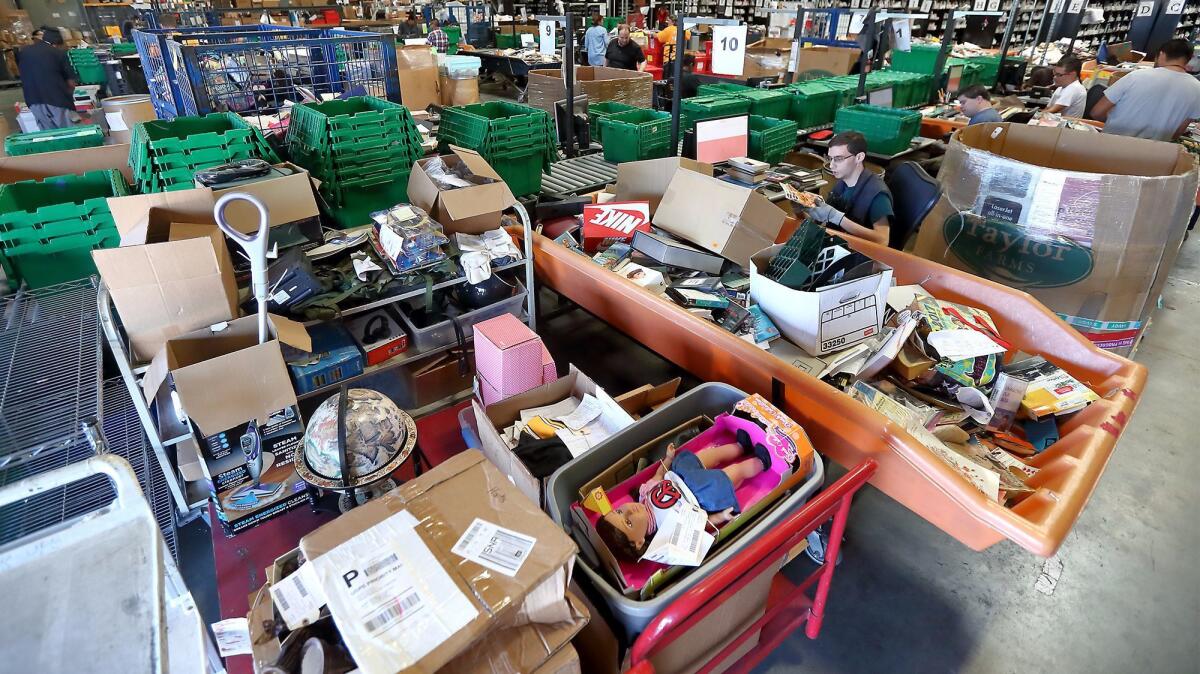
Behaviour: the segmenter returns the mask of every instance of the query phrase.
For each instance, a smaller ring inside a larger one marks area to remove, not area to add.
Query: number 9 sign
[[[554,21],[544,20],[539,22],[539,51],[543,54],[552,56],[556,54],[556,24]]]

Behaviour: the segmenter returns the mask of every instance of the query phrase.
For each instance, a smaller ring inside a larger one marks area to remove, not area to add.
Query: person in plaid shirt
[[[440,53],[446,53],[449,45],[449,40],[447,34],[441,30],[439,21],[435,19],[430,22],[430,31],[427,36],[426,40],[427,44],[433,46]]]

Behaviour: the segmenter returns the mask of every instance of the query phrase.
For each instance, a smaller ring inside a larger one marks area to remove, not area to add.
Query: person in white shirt
[[[1082,64],[1078,58],[1068,56],[1060,60],[1053,68],[1054,82],[1058,87],[1053,93],[1045,112],[1058,113],[1068,117],[1082,118],[1085,113],[1087,93],[1080,80]]]
[[[1191,122],[1200,119],[1200,81],[1185,71],[1194,53],[1192,45],[1184,39],[1173,39],[1164,44],[1157,55],[1154,68],[1138,70],[1124,76],[1106,90],[1091,110],[1093,119],[1105,122],[1104,133],[1170,141],[1183,134]]]

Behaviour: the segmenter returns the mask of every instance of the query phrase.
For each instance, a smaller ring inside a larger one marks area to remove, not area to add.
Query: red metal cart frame
[[[772,566],[774,562],[794,549],[822,524],[833,519],[824,563],[800,583],[793,583],[780,572],[774,577],[765,614],[745,629],[697,672],[703,674],[712,671],[752,636],[761,632],[758,644],[726,672],[749,672],[803,623],[807,637],[814,640],[820,632],[834,570],[853,497],[875,472],[877,465],[872,458],[860,463],[817,495],[798,511],[762,536],[682,596],[654,619],[638,637],[632,646],[630,674],[650,674],[655,671],[650,661],[651,656],[672,643],[694,625],[712,613]],[[811,597],[806,592],[816,584],[816,591]]]

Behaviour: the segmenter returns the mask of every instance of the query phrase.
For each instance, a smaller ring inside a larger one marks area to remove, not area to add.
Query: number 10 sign
[[[713,53],[711,66],[714,73],[719,74],[740,76],[743,72],[746,45],[747,25],[738,25],[734,26],[713,26]]]

